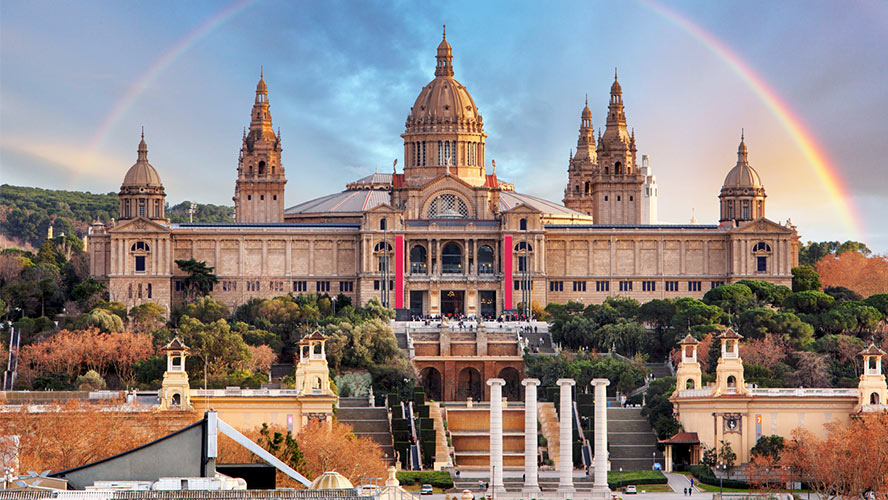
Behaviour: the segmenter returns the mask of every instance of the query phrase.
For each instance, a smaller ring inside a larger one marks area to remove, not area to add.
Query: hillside
[[[52,222],[56,236],[61,233],[84,235],[89,224],[96,219],[106,222],[117,217],[119,209],[117,193],[97,194],[87,192],[43,189],[2,184],[0,188],[0,232],[6,241],[25,246],[38,247],[46,237],[48,227]],[[232,207],[204,204],[197,204],[194,216],[194,222],[223,222],[231,220]],[[188,200],[171,207],[167,204],[167,215],[172,222],[187,222],[189,217],[185,210],[191,204]]]

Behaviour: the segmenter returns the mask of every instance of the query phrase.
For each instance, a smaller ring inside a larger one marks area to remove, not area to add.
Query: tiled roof
[[[290,215],[296,214],[335,213],[361,213],[390,202],[390,194],[387,190],[379,189],[352,189],[307,201],[289,208],[285,210],[285,214]]]
[[[587,215],[573,210],[556,203],[530,195],[514,192],[500,191],[500,210],[505,211],[509,210],[521,204],[522,204],[546,214],[567,215],[581,217],[588,217]]]

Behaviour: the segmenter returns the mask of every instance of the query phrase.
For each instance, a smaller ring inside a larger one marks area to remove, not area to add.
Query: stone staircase
[[[453,466],[450,452],[450,448],[447,443],[447,439],[446,430],[444,424],[443,412],[438,402],[429,402],[429,415],[433,420],[434,428],[436,432],[436,440],[435,453],[434,470],[440,470],[445,467],[449,467]]]
[[[479,491],[479,481],[488,482],[490,481],[489,477],[478,477],[474,474],[472,478],[454,478],[454,491],[461,491],[467,489],[471,491]],[[559,478],[550,476],[539,476],[538,481],[540,487],[543,492],[553,492],[557,490]],[[591,476],[574,476],[573,479],[574,486],[577,491],[590,492],[593,486],[593,480]],[[507,476],[503,478],[504,485],[507,491],[520,491],[525,484],[521,477]]]
[[[488,469],[490,465],[490,430],[489,426],[490,408],[488,403],[476,403],[470,407],[449,403],[445,408],[448,427],[454,453],[455,466],[465,469]],[[503,467],[509,469],[519,469],[524,466],[524,404],[507,402],[503,409]]]
[[[673,375],[668,365],[664,363],[646,363],[645,366],[650,370],[652,375],[657,379],[665,377],[668,377]]]
[[[616,471],[621,467],[625,470],[651,470],[655,456],[658,463],[663,463],[663,453],[657,450],[657,439],[647,419],[641,416],[641,408],[622,408],[609,398],[610,405],[607,409],[609,457],[612,471]]]
[[[339,421],[352,426],[354,435],[371,438],[378,443],[382,449],[387,465],[395,465],[395,455],[391,430],[386,408],[376,408],[370,407],[368,399],[364,398],[340,398],[336,416]]]
[[[538,401],[538,419],[541,425],[541,433],[547,442],[547,447],[549,458],[553,460],[554,465],[557,467],[560,460],[560,429],[557,412],[555,408],[555,404],[551,402]]]

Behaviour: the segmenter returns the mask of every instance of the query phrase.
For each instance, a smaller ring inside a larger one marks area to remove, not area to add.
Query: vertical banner
[[[760,414],[755,416],[756,432],[756,443],[759,443],[758,442],[762,436],[762,414],[761,416]]]
[[[513,258],[512,254],[513,250],[512,245],[512,236],[509,235],[504,236],[503,252],[504,290],[504,309],[513,309]]]
[[[404,308],[404,243],[402,234],[395,236],[395,303],[394,308],[399,309]]]

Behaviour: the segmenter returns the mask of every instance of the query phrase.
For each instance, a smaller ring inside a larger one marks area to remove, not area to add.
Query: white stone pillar
[[[503,480],[503,429],[502,406],[502,388],[505,384],[505,380],[498,378],[487,379],[487,383],[490,387],[490,465],[491,469],[490,474],[491,480],[488,494],[499,493],[505,492]]]
[[[572,388],[575,384],[574,379],[558,379],[557,382],[560,388],[560,404],[559,408],[560,418],[560,446],[559,475],[559,484],[557,491],[561,493],[575,493],[573,482],[572,439],[572,428],[571,428],[573,408],[572,407]]]
[[[522,493],[536,493],[540,491],[538,483],[538,464],[537,460],[538,444],[537,387],[541,382],[537,379],[524,379],[521,384],[525,386],[525,476],[524,485],[522,489]]]
[[[607,482],[607,403],[606,387],[610,384],[609,379],[598,378],[592,380],[591,384],[594,388],[594,452],[593,467],[594,471],[593,478],[593,497],[610,499],[610,492]]]

